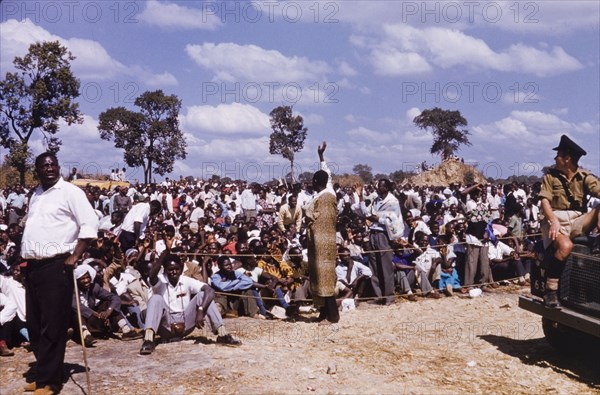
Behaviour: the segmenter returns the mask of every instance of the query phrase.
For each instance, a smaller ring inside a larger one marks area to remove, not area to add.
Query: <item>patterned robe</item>
[[[326,297],[334,296],[335,292],[336,278],[336,271],[335,273],[337,251],[336,244],[336,235],[337,203],[335,195],[328,190],[323,190],[313,198],[306,209],[307,227],[308,255],[308,265],[311,291],[315,305],[320,306],[324,304],[321,298]]]

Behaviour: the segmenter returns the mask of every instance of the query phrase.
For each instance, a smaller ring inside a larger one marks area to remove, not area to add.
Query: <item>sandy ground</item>
[[[242,318],[226,319],[226,327],[243,341],[243,347],[231,348],[215,345],[213,336],[198,329],[189,337],[179,343],[160,344],[151,356],[138,356],[141,340],[125,342],[114,339],[99,342],[88,353],[92,390],[95,394],[146,394],[259,393],[304,393],[329,394],[342,393],[413,394],[460,393],[531,394],[600,393],[600,357],[593,355],[560,356],[544,339],[540,317],[518,308],[518,294],[527,290],[507,287],[500,292],[473,299],[455,296],[438,300],[421,299],[417,302],[400,301],[389,307],[360,304],[357,310],[343,314],[339,325],[325,326],[304,322],[265,321]],[[25,382],[24,375],[33,359],[32,354],[18,349],[15,357],[0,359],[0,393],[19,395]],[[81,347],[69,341],[66,359],[71,374],[62,394],[85,394],[87,390]]]

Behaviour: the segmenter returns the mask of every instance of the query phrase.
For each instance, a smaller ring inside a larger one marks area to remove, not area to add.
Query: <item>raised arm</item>
[[[326,149],[327,145],[326,141],[323,141],[321,145],[318,146],[318,151],[320,166],[320,170],[327,172],[328,176],[328,180],[326,188],[332,190],[333,192],[333,185],[331,173],[324,158],[324,153]]]

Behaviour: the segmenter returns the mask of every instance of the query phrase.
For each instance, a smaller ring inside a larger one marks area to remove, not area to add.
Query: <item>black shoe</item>
[[[234,338],[229,334],[228,334],[224,336],[218,336],[216,340],[217,344],[219,344],[232,347],[237,347],[242,345],[241,341]]]
[[[144,337],[144,332],[138,329],[132,329],[128,332],[122,334],[121,339],[121,340],[126,341],[140,339]]]
[[[290,305],[285,309],[286,311],[286,315],[289,317],[294,317],[298,315],[299,311],[299,310],[298,306],[294,305]]]
[[[97,341],[92,335],[88,334],[89,335],[86,335],[83,342],[85,347],[88,348],[92,347]]]
[[[155,343],[152,341],[148,340],[144,340],[144,341],[140,350],[140,355],[150,355],[155,349]]]
[[[544,301],[544,305],[548,308],[555,309],[560,309],[561,307],[560,303],[558,299],[557,291],[546,291],[546,292],[543,297]]]

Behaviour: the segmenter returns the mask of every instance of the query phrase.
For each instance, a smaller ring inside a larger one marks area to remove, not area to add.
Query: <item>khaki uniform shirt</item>
[[[584,191],[584,180],[586,186],[585,190],[591,195],[596,197],[600,195],[600,184],[597,178],[588,172],[578,169],[572,178],[570,182],[566,179],[565,175],[558,171],[552,170],[544,176],[539,197],[540,199],[544,198],[549,201],[553,210],[573,210],[560,178],[562,178],[568,187],[575,202],[583,205]],[[585,211],[587,207],[583,206],[580,211]]]

